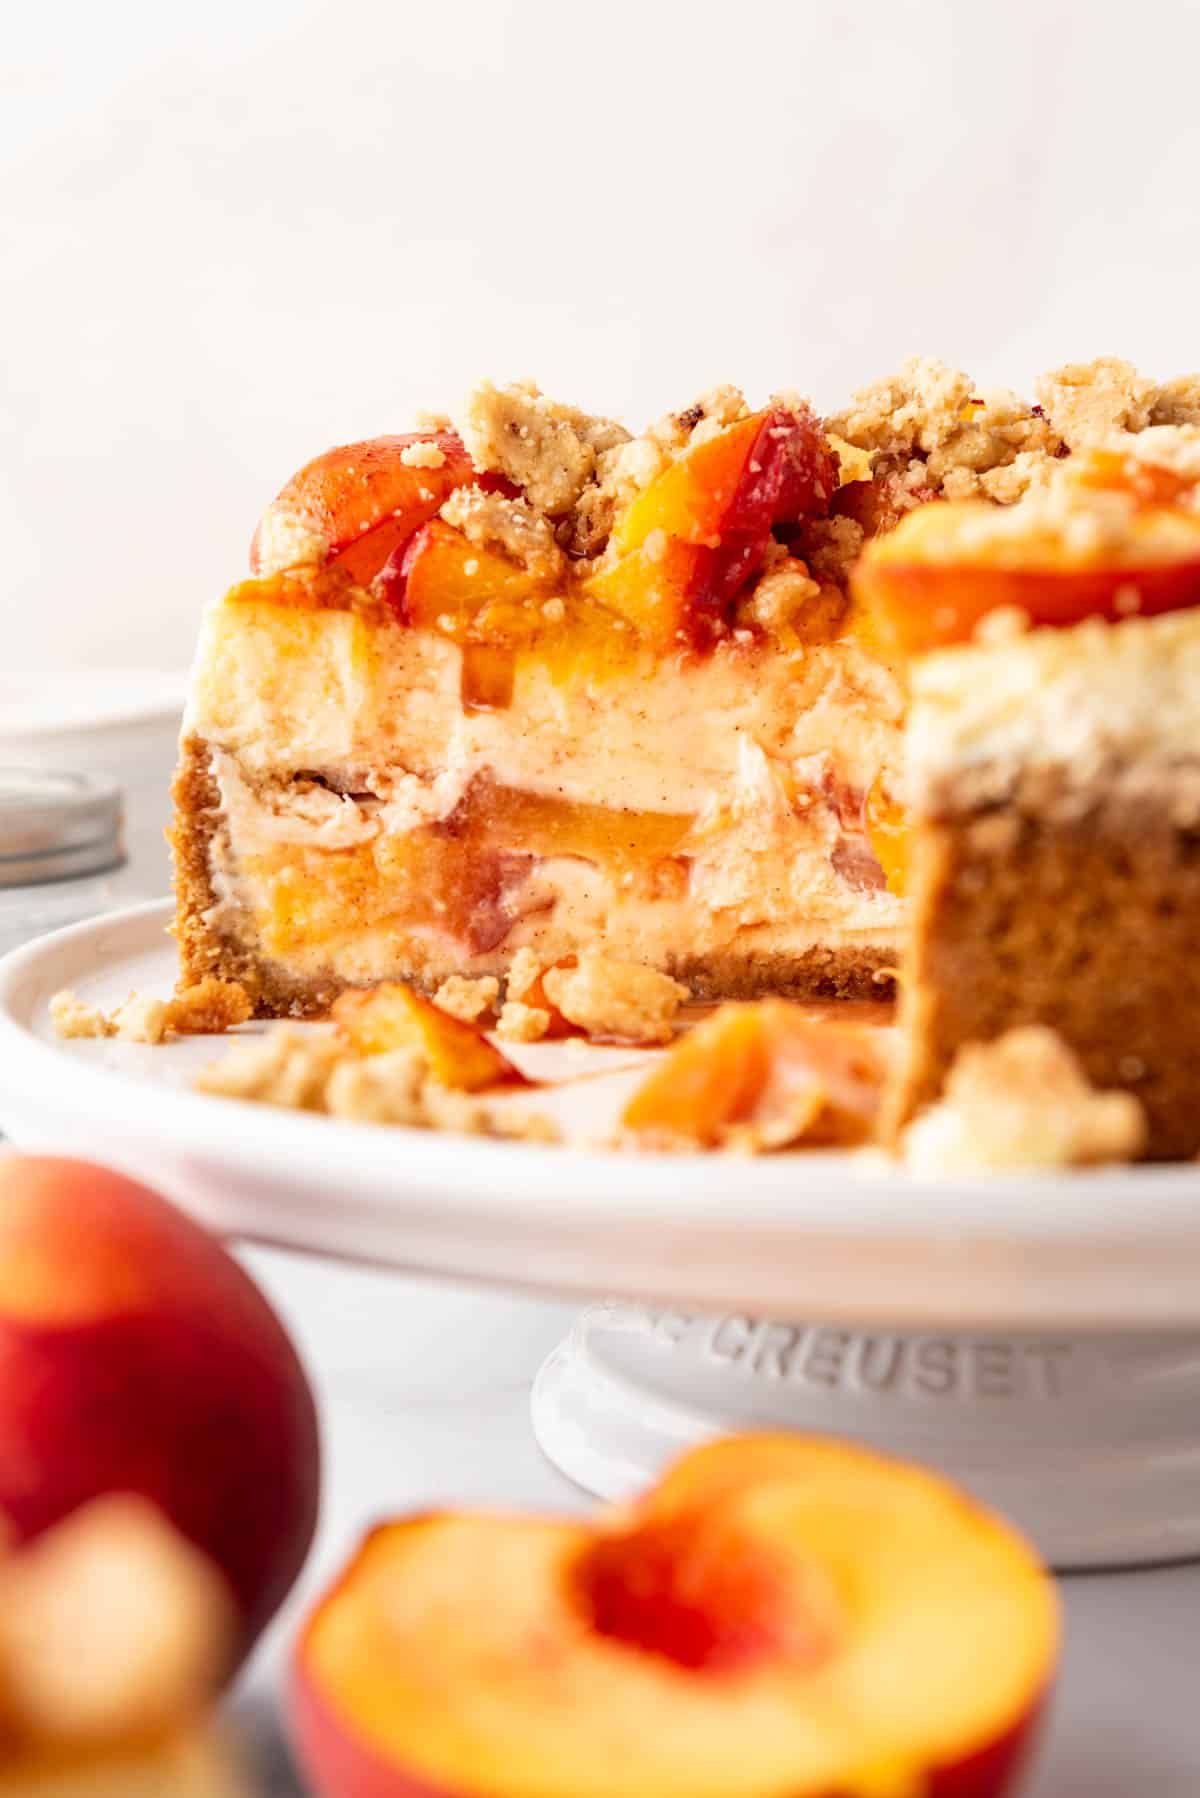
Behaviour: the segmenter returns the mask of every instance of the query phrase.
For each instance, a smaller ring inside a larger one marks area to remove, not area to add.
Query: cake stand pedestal
[[[590,1306],[538,1373],[532,1396],[533,1431],[549,1460],[583,1488],[606,1499],[625,1500],[649,1484],[671,1457],[714,1434],[740,1430],[788,1430],[832,1433],[937,1467],[1018,1524],[1057,1569],[1144,1564],[1200,1554],[1200,1335],[1076,1335],[897,1331],[780,1323],[745,1315],[702,1316],[612,1303]]]

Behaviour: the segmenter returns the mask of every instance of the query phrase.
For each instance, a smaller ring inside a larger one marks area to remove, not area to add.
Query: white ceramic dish
[[[916,1180],[860,1157],[810,1153],[759,1159],[623,1155],[353,1125],[200,1095],[190,1090],[191,1075],[220,1045],[199,1039],[156,1049],[113,1042],[59,1042],[48,1021],[47,1000],[64,985],[97,1003],[114,1004],[131,989],[167,992],[175,975],[164,902],[87,922],[23,948],[0,963],[0,1124],[19,1145],[51,1147],[107,1161],[141,1174],[221,1230],[310,1250],[516,1285],[765,1314],[777,1319],[932,1328],[1174,1330],[1200,1325],[1200,1168],[1133,1168],[1057,1177],[938,1182]],[[523,1058],[528,1072],[604,1071],[545,1104],[598,1123],[634,1079],[628,1052],[593,1049],[585,1059],[539,1044]]]

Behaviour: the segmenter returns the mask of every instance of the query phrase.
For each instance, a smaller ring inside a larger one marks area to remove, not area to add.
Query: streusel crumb
[[[914,357],[905,362],[897,373],[856,392],[848,408],[829,419],[829,431],[857,449],[873,452],[875,479],[899,474],[907,487],[961,499],[981,492],[995,499],[1004,498],[1004,487],[990,493],[984,477],[1023,456],[1050,457],[1061,452],[1060,438],[1042,413],[1006,390],[978,392],[969,377],[934,358]]]
[[[214,976],[206,976],[199,981],[179,986],[174,996],[167,1004],[167,1027],[169,1032],[180,1035],[220,1034],[248,1021],[253,1014],[253,1004],[249,995],[239,983]]]
[[[73,990],[63,989],[51,996],[48,1009],[57,1035],[63,1039],[90,1039],[105,1038],[113,1034],[110,1016],[103,1011],[80,1000]]]
[[[446,459],[445,452],[437,443],[418,442],[407,446],[401,453],[400,460],[403,465],[414,468],[436,469],[444,466]]]
[[[110,1038],[155,1045],[182,1035],[220,1034],[246,1021],[253,1011],[249,997],[240,984],[209,976],[196,983],[180,987],[173,999],[165,1000],[135,992],[111,1013],[84,1003],[69,989],[53,995],[48,1008],[59,1038]]]
[[[566,572],[566,560],[547,518],[538,512],[523,498],[511,498],[476,487],[459,488],[448,498],[439,515],[462,533],[469,541],[482,547],[497,549],[540,579],[551,582],[561,579]]]
[[[1072,451],[1093,443],[1115,431],[1139,432],[1150,423],[1155,387],[1129,363],[1117,358],[1105,357],[1086,363],[1067,364],[1046,374],[1036,384],[1037,395],[1056,431]]]
[[[1170,425],[1200,425],[1200,374],[1192,374],[1179,377],[1160,386],[1155,391],[1151,405],[1151,426]]]
[[[520,381],[500,389],[485,380],[470,393],[457,427],[477,469],[503,474],[521,488],[534,510],[558,518],[569,511],[594,475],[598,456],[628,439],[628,432],[618,423],[548,399],[532,381]]]
[[[345,1050],[330,1033],[306,1032],[287,1024],[275,1026],[262,1035],[248,1038],[233,1045],[221,1060],[198,1073],[193,1083],[198,1091],[295,1110],[322,1112],[327,1111],[327,1089],[335,1068],[345,1059]]]
[[[506,979],[506,999],[511,1000],[524,1000],[539,978],[542,971],[542,965],[536,955],[528,946],[518,948],[511,962]]]
[[[613,960],[594,952],[584,952],[574,968],[550,968],[541,980],[547,997],[568,1020],[590,1035],[634,1042],[667,1042],[672,1037],[675,1017],[689,990],[668,976],[639,964]]]
[[[360,1055],[328,1030],[305,1030],[279,1023],[261,1035],[236,1043],[222,1060],[201,1071],[193,1084],[204,1093],[379,1125],[402,1126],[541,1142],[557,1141],[558,1131],[552,1120],[503,1103],[492,1104],[486,1096],[460,1092],[432,1081],[421,1053],[405,1048],[374,1055]]]
[[[1031,1026],[1011,1030],[991,1044],[972,1044],[961,1049],[947,1078],[944,1098],[920,1116],[904,1132],[902,1151],[907,1165],[915,1172],[945,1174],[1062,1167],[1132,1160],[1145,1140],[1146,1120],[1138,1099],[1127,1092],[1099,1092],[1087,1081],[1077,1059],[1056,1032],[1045,1027]]]
[[[669,413],[636,438],[627,438],[597,455],[595,478],[585,487],[565,524],[564,541],[574,555],[594,556],[605,548],[615,516],[681,455],[751,413],[740,389],[726,385],[712,388],[683,410]]]
[[[540,1040],[546,1036],[551,1022],[551,1013],[545,1008],[529,1005],[517,1000],[508,1000],[500,1011],[496,1034],[504,1040],[519,1042],[531,1042]]]
[[[499,992],[499,982],[493,975],[475,978],[453,975],[442,982],[432,997],[439,1008],[463,1022],[475,1023],[486,1014],[493,1011]]]

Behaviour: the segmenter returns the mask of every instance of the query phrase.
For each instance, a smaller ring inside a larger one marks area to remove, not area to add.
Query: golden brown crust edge
[[[305,1017],[325,1013],[343,987],[338,981],[290,980],[262,963],[252,948],[216,930],[210,917],[217,900],[211,873],[212,850],[222,828],[220,796],[211,771],[207,744],[195,734],[183,738],[173,789],[175,816],[171,837],[175,874],[176,915],[175,924],[183,980],[191,983],[211,974],[241,984],[249,994],[257,1017]],[[890,998],[895,957],[891,950],[815,948],[799,955],[727,953],[705,957],[678,954],[664,971],[686,983],[697,997],[716,1000],[784,996],[797,999]],[[444,969],[435,976],[415,976],[416,985],[437,986]]]
[[[901,1070],[887,1107],[884,1132],[891,1141],[915,1113],[939,1097],[955,1056],[966,1043],[991,1041],[1017,1025],[1044,1024],[1054,1028],[1078,1056],[1092,1084],[1134,1092],[1145,1108],[1149,1129],[1146,1159],[1178,1161],[1200,1152],[1200,1109],[1195,1102],[1194,1071],[1200,1064],[1200,961],[1193,950],[1200,928],[1200,835],[1177,827],[1166,812],[1101,800],[1075,819],[1038,819],[1009,806],[919,826],[910,871],[910,934],[901,980],[899,1023],[904,1048]]]

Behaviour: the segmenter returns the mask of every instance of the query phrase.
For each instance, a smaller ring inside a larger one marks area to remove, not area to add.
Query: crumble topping
[[[630,435],[619,423],[549,399],[532,381],[520,381],[501,388],[484,380],[469,395],[456,427],[475,465],[481,471],[500,473],[522,488],[532,508],[551,517],[561,517],[572,508],[595,473],[598,456],[626,441]]]
[[[1177,425],[1200,425],[1200,374],[1192,374],[1179,377],[1158,387],[1153,397],[1151,409],[1151,427]]]
[[[221,1034],[248,1020],[253,1010],[249,996],[239,984],[210,976],[180,988],[170,1001],[132,992],[111,1014],[85,1003],[69,988],[54,994],[48,1005],[57,1036],[64,1039],[110,1038],[155,1045],[182,1035]]]
[[[805,561],[791,556],[782,545],[777,545],[765,571],[740,604],[736,620],[739,625],[754,625],[778,638],[801,641],[826,642],[834,635],[846,608],[846,596],[841,589],[829,582],[823,583],[813,578]]]
[[[472,544],[499,550],[538,578],[551,582],[562,579],[566,572],[566,558],[559,546],[549,521],[523,498],[511,498],[475,487],[457,489],[447,500],[440,515],[444,521],[458,529]]]
[[[546,1008],[530,1005],[515,999],[508,999],[502,1007],[497,1026],[497,1035],[504,1040],[518,1042],[533,1042],[544,1038],[550,1027],[552,1014]]]
[[[444,980],[433,995],[433,1002],[451,1016],[461,1021],[474,1024],[486,1013],[492,1012],[499,993],[499,982],[493,975],[475,978],[453,975]]]
[[[566,1019],[592,1036],[609,1037],[634,1042],[667,1042],[673,1034],[674,1020],[682,1002],[690,996],[687,988],[664,974],[636,963],[611,960],[595,952],[583,952],[574,968],[551,968],[542,975],[542,984],[547,997]]]
[[[534,952],[526,945],[517,950],[512,959],[506,978],[506,999],[510,1001],[526,999],[530,991],[538,981],[542,972],[542,965]]]
[[[321,566],[327,559],[330,548],[329,540],[301,515],[273,505],[264,512],[259,523],[256,542],[259,578],[295,569]]]
[[[1147,1125],[1140,1102],[1128,1092],[1098,1092],[1085,1077],[1077,1059],[1055,1030],[1031,1026],[1011,1030],[990,1044],[970,1044],[961,1049],[948,1076],[944,1098],[921,1115],[905,1131],[901,1150],[908,1168],[919,1173],[947,1174],[1064,1167],[1131,1160],[1142,1150]]]
[[[1116,431],[1139,432],[1150,423],[1155,384],[1140,375],[1130,363],[1109,356],[1086,363],[1068,364],[1049,372],[1035,384],[1038,397],[1065,443],[1074,451]]]
[[[487,1096],[452,1089],[434,1081],[420,1052],[404,1048],[364,1056],[331,1032],[278,1023],[261,1035],[237,1042],[221,1060],[198,1074],[193,1085],[200,1092],[353,1121],[542,1142],[557,1141],[557,1129],[548,1118],[491,1102]]]
[[[425,442],[417,442],[406,447],[401,453],[400,461],[406,467],[434,469],[444,466],[446,461],[444,450],[437,443]]]
[[[1005,499],[1014,483],[1025,490],[1033,463],[1025,462],[1019,475],[1004,483],[995,479],[995,471],[1007,468],[1023,456],[1039,460],[1061,453],[1061,441],[1040,408],[1032,408],[1006,389],[978,393],[969,377],[934,358],[912,357],[894,374],[857,391],[846,409],[829,419],[829,431],[856,449],[872,452],[874,478],[899,477],[893,503],[902,511],[905,496],[912,503],[945,491],[948,497],[963,498],[980,491],[997,500]]]
[[[667,414],[637,437],[629,438],[603,451],[597,458],[595,479],[582,491],[567,522],[565,542],[572,555],[595,556],[605,548],[615,517],[678,458],[693,447],[719,434],[724,428],[750,415],[751,409],[740,390],[730,384],[709,389],[687,408]]]

